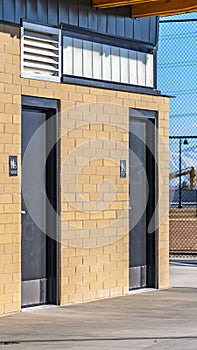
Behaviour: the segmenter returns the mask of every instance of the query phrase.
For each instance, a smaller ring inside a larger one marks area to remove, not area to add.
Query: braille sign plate
[[[18,165],[17,156],[9,156],[9,176],[17,176],[18,174]]]

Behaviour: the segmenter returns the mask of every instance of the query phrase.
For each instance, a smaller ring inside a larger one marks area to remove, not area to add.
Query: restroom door
[[[129,243],[129,285],[130,289],[135,289],[139,288],[152,287],[156,287],[156,266],[155,268],[156,260],[155,256],[156,252],[156,246],[155,242],[156,238],[156,232],[148,232],[150,222],[152,222],[152,226],[154,226],[153,221],[156,202],[156,191],[155,177],[156,171],[155,136],[155,117],[151,118],[151,113],[139,111],[135,112],[133,109],[130,119],[130,127],[129,148],[130,152],[129,157],[130,184],[129,189],[129,220],[130,224]]]
[[[56,245],[55,234],[56,226],[55,219],[49,218],[49,207],[47,197],[51,202],[53,207],[56,197],[56,152],[55,147],[46,161],[47,142],[50,135],[45,123],[49,118],[51,111],[42,109],[28,108],[23,108],[22,113],[22,166],[22,180],[21,217],[22,225],[22,307],[50,303],[56,303],[56,293],[54,279],[56,279]],[[53,230],[53,237],[51,237],[51,230]]]

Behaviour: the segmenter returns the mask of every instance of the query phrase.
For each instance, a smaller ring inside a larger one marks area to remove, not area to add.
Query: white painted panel
[[[98,43],[93,43],[93,78],[101,80],[102,78],[102,45]]]
[[[129,83],[135,85],[137,85],[137,53],[134,51],[129,50]]]
[[[129,83],[129,59],[128,54],[129,56],[129,51],[130,50],[126,49],[121,48],[120,50],[121,64],[121,83]]]
[[[146,86],[149,87],[153,87],[154,85],[154,77],[153,60],[153,54],[147,54],[146,57],[147,55],[146,70]]]
[[[64,74],[93,79],[116,82],[120,82],[126,84],[138,85],[142,86],[153,87],[153,78],[154,74],[153,69],[153,55],[134,51],[109,45],[102,44],[94,42],[66,37],[64,37],[63,46],[63,53],[64,51],[63,59],[64,65],[63,70]],[[51,56],[50,59],[54,59]]]
[[[76,76],[81,76],[83,75],[82,64],[82,40],[78,39],[73,39],[73,49],[74,67],[73,74]]]
[[[103,80],[111,81],[111,63],[110,50],[110,46],[108,45],[102,45],[102,77]]]
[[[64,36],[63,41],[63,74],[73,75],[73,39],[68,37]]]
[[[111,56],[112,72],[112,81],[119,82],[120,82],[120,49],[117,47],[113,47],[112,45],[111,50]]]
[[[92,49],[93,45],[92,42],[88,41],[83,41],[83,77],[90,78],[94,77],[93,76],[93,56]]]
[[[145,86],[146,82],[146,54],[144,53],[138,52],[138,85],[143,86]]]

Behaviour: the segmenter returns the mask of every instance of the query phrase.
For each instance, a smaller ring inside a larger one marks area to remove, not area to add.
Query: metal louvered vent
[[[21,29],[21,76],[36,79],[49,80],[56,81],[60,81],[61,73],[61,31],[55,28],[51,28],[39,25],[35,25],[27,22],[23,22],[23,26]]]

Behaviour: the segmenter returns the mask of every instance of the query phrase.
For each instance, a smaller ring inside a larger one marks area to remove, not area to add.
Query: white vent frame
[[[21,29],[21,77],[33,79],[60,82],[62,73],[62,44],[61,46],[62,37],[61,30],[57,28],[53,28],[41,25],[39,25],[27,22],[23,22]],[[42,53],[39,56],[39,45]],[[44,49],[42,43],[46,43]],[[44,64],[42,59],[42,58],[44,58]],[[38,45],[37,47],[36,42]]]

